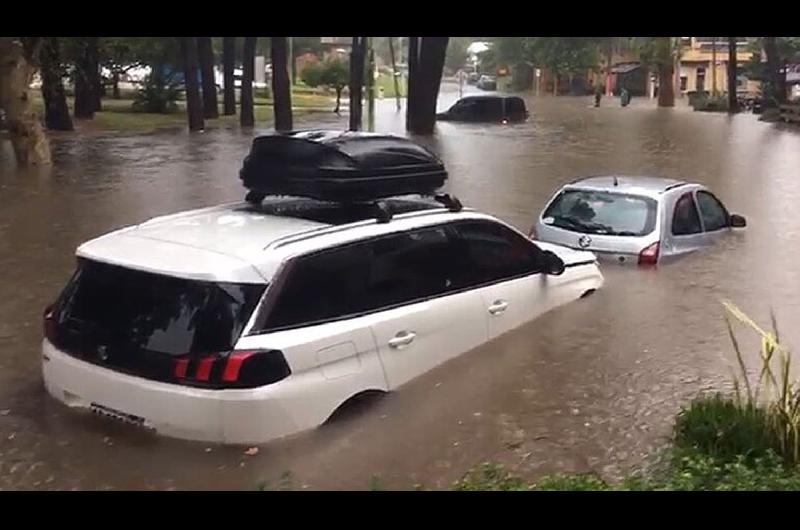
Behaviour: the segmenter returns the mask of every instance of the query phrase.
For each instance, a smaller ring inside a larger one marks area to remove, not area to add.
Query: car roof
[[[641,195],[656,198],[668,190],[691,184],[688,182],[671,178],[648,176],[616,175],[606,175],[581,178],[569,183],[565,188],[580,188]]]
[[[297,247],[308,250],[317,245],[322,247],[358,236],[359,228],[380,225],[363,233],[387,233],[406,226],[410,216],[451,213],[434,201],[411,198],[393,198],[382,201],[385,209],[394,216],[390,223],[377,223],[374,205],[344,205],[303,198],[268,198],[256,207],[248,203],[233,203],[154,218],[140,224],[118,230],[84,243],[78,249],[77,256],[146,271],[209,281],[225,281],[247,283],[263,283],[271,279],[279,263]]]

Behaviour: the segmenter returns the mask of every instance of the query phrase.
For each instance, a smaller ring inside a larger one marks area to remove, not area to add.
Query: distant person
[[[620,102],[622,107],[626,107],[630,102],[631,97],[629,92],[626,87],[625,89],[624,86],[621,90],[620,95]]]
[[[603,92],[603,87],[599,84],[595,87],[594,96],[595,103],[594,106],[596,107],[600,107],[600,103],[602,98]]]

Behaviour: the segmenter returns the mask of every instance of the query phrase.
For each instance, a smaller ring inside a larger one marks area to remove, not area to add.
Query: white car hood
[[[594,263],[597,259],[596,255],[592,252],[573,249],[565,246],[534,240],[534,242],[539,248],[553,252],[563,261],[566,266],[575,265],[585,263]]]

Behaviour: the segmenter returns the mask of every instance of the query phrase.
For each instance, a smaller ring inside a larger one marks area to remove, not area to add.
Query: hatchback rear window
[[[543,216],[543,223],[577,232],[623,236],[643,236],[652,232],[656,223],[657,202],[647,197],[612,192],[576,189],[562,191],[546,210]]]
[[[222,352],[232,349],[257,304],[267,285],[197,281],[138,271],[122,267],[81,259],[77,270],[65,289],[55,309],[54,319],[58,328],[56,345],[78,354],[93,354],[98,347],[107,348],[114,359],[128,365],[139,352],[175,355]]]

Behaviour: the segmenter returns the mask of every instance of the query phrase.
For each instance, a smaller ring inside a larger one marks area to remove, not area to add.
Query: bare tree
[[[240,106],[240,125],[243,127],[254,127],[254,114],[253,87],[254,71],[255,53],[257,41],[257,37],[245,37],[244,41],[243,56],[243,76],[241,85]]]
[[[214,57],[211,37],[197,37],[198,54],[202,81],[202,95],[204,111],[204,118],[209,119],[219,118],[216,87],[214,72]]]
[[[288,57],[289,55],[287,37],[271,37],[272,82],[273,94],[273,106],[276,131],[290,131],[293,127],[291,100],[291,90],[288,66]]]
[[[235,57],[236,37],[223,37],[223,74],[224,82],[223,105],[223,115],[234,115],[236,112],[235,87],[235,78],[234,74],[235,64]]]
[[[204,130],[204,125],[203,111],[198,79],[198,68],[197,43],[195,37],[181,37],[180,41],[181,53],[183,61],[186,96],[187,116],[190,131]]]
[[[72,131],[74,127],[69,111],[63,81],[64,71],[61,61],[59,38],[55,37],[48,37],[43,40],[40,54],[42,85],[41,89],[45,108],[45,126],[50,130]]]
[[[37,58],[42,39],[38,37],[23,38],[7,37],[0,37],[0,106],[4,111],[11,142],[19,166],[51,164],[51,155],[48,141],[38,116],[32,109],[29,87],[36,70]]]

